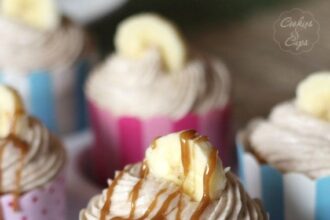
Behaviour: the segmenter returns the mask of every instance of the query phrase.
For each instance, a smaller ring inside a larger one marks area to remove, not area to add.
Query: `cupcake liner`
[[[122,169],[124,165],[139,162],[143,160],[145,151],[152,141],[156,137],[177,131],[189,129],[195,129],[200,133],[209,137],[210,141],[218,148],[222,159],[225,166],[233,166],[235,157],[234,148],[230,143],[230,130],[229,125],[230,109],[229,105],[222,108],[211,111],[205,114],[190,114],[179,120],[174,120],[168,117],[155,117],[148,119],[141,119],[136,117],[122,116],[115,116],[110,112],[99,107],[94,102],[89,100],[88,104],[93,132],[94,132],[95,140],[93,148],[94,169],[97,176],[101,182],[106,183],[105,180],[113,175],[114,170]]]
[[[6,71],[0,71],[0,82],[11,86],[19,91],[24,101],[29,112],[41,120],[53,132],[62,134],[78,130],[87,126],[86,111],[86,107],[83,89],[83,85],[92,64],[92,61],[88,58],[80,58],[72,67],[64,68],[58,68],[56,71],[52,70],[37,70],[26,73],[22,73]]]
[[[243,184],[252,197],[260,198],[262,201],[266,209],[270,214],[270,220],[330,220],[330,177],[326,177],[313,180],[302,174],[294,173],[288,173],[284,174],[269,165],[261,164],[254,155],[245,150],[245,132],[240,132],[236,138],[239,163],[239,171]]]
[[[0,203],[4,219],[5,220],[66,220],[66,205],[64,175],[59,175],[55,180],[41,188],[36,189],[26,193],[19,197],[19,202],[20,208],[19,212],[14,210],[14,196],[11,194],[7,194],[0,197]]]

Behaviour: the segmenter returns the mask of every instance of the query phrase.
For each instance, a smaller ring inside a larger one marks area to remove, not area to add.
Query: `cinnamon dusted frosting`
[[[0,69],[7,71],[12,71],[20,73],[28,73],[29,71],[47,69],[54,69],[58,68],[69,67],[75,62],[82,52],[84,41],[84,37],[82,31],[73,25],[69,24],[64,24],[55,30],[50,32],[37,30],[19,23],[16,23],[4,17],[0,17],[0,34],[1,38],[0,45]]]
[[[173,118],[179,118],[190,112],[204,113],[213,108],[222,107],[227,103],[229,94],[229,78],[227,69],[222,63],[212,58],[193,53],[182,70],[175,72],[168,72],[164,71],[164,64],[159,52],[155,49],[149,49],[142,58],[137,59],[127,58],[116,53],[109,57],[103,65],[96,69],[90,78],[87,85],[87,94],[92,101],[118,115],[129,115],[147,118],[156,115],[169,116]]]
[[[102,219],[106,220],[115,219],[121,220],[128,219],[166,219],[170,220],[179,219],[185,220],[192,219],[218,220],[223,219],[230,219],[234,220],[241,219],[251,220],[264,219],[268,219],[259,202],[251,199],[244,190],[242,186],[234,175],[226,171],[227,183],[219,199],[211,202],[205,208],[200,217],[197,217],[196,214],[200,208],[199,203],[194,201],[188,196],[180,192],[179,187],[169,182],[159,180],[150,175],[141,183],[137,198],[132,207],[132,193],[136,191],[136,187],[141,180],[140,174],[141,164],[138,164],[131,167],[127,167],[124,171],[117,173],[116,178],[109,181],[109,185],[116,184],[113,190],[109,207],[109,211],[107,215],[101,218],[101,214],[106,202],[109,189],[103,191],[103,193],[92,198],[87,208],[81,211],[80,216],[80,220],[98,220]]]
[[[330,122],[301,111],[293,101],[282,103],[274,108],[268,120],[264,120],[256,121],[250,128],[249,140],[252,150],[261,158],[270,164],[283,172],[294,172],[301,173],[313,179],[319,178],[330,175]]]
[[[15,194],[27,192],[50,182],[59,174],[63,167],[66,158],[64,148],[60,142],[37,120],[29,116],[29,128],[24,133],[24,137],[18,137],[14,135],[10,135],[9,137],[0,139],[0,166],[1,170],[0,175],[0,193],[10,193],[14,192]]]

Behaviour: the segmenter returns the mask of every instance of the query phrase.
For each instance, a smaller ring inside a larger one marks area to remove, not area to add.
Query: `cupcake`
[[[87,46],[88,40],[84,33],[79,27],[65,19],[62,19],[56,7],[54,0],[36,0],[32,2],[13,0],[4,0],[0,2],[1,13],[0,18],[0,34],[1,38],[0,47],[0,82],[11,86],[18,90],[22,96],[28,111],[33,115],[37,117],[50,129],[55,132],[62,133],[70,132],[83,127],[86,125],[86,110],[82,87],[92,60],[92,53]]]
[[[50,219],[65,220],[65,198],[64,175],[63,170],[66,156],[64,148],[61,142],[55,137],[35,118],[28,115],[23,106],[23,102],[17,92],[11,88],[0,85],[0,211],[0,219],[5,220],[46,220]]]
[[[115,178],[109,181],[109,187],[100,194],[91,199],[86,209],[80,211],[80,220],[139,219],[182,219],[186,220],[203,219],[207,220],[226,219],[236,220],[240,219],[263,220],[268,218],[258,200],[251,199],[244,190],[237,177],[227,169],[223,169],[222,163],[218,155],[217,149],[213,147],[206,136],[202,136],[192,130],[186,130],[161,137],[154,140],[146,152],[143,162],[126,166],[122,171],[117,172]]]
[[[95,173],[100,180],[105,183],[106,178],[112,175],[115,169],[122,169],[126,164],[135,163],[142,160],[146,148],[154,137],[185,129],[194,129],[208,136],[219,149],[225,165],[233,164],[234,154],[228,143],[229,123],[229,86],[230,82],[228,72],[224,64],[216,58],[188,47],[175,25],[155,14],[146,13],[133,16],[121,22],[118,27],[115,37],[115,52],[106,59],[103,64],[94,70],[87,82],[86,90],[92,127],[95,137],[95,143],[93,147],[93,156]]]
[[[255,197],[261,198],[272,219],[280,220],[285,219],[299,219],[303,220],[322,219],[330,219],[330,134],[330,72],[321,72],[310,75],[298,86],[295,99],[283,102],[273,108],[268,119],[257,119],[252,121],[247,128],[238,135],[238,143],[241,174],[248,191]]]

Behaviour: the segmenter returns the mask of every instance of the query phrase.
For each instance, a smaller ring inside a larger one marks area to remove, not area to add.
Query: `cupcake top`
[[[181,35],[173,24],[157,15],[153,14],[141,14],[129,18],[121,23],[118,28],[115,39],[116,52],[107,59],[104,64],[94,71],[87,84],[87,95],[94,102],[117,115],[129,115],[146,118],[158,115],[169,116],[173,118],[179,118],[191,112],[204,113],[211,109],[224,106],[228,101],[230,81],[226,67],[219,61],[207,55],[188,49]]]
[[[0,85],[0,194],[13,193],[17,196],[31,190],[42,186],[53,180],[59,173],[62,169],[66,157],[64,148],[60,142],[35,118],[28,116],[24,108],[23,103],[17,92],[11,88]]]
[[[321,73],[316,73],[310,76],[299,85],[297,89],[297,96],[295,100],[285,102],[278,105],[273,109],[268,120],[257,120],[249,127],[249,140],[251,149],[262,161],[270,164],[283,172],[294,172],[301,173],[313,179],[330,176],[330,81],[330,72],[323,72]]]
[[[0,68],[8,72],[27,73],[33,70],[51,69],[56,70],[62,67],[68,67],[75,61],[82,52],[84,41],[83,33],[81,29],[70,23],[61,19],[53,0],[35,0],[34,4],[23,1],[4,0],[0,2],[1,7],[0,20],[0,33],[1,37],[0,46]]]
[[[189,130],[171,134],[156,139],[147,150],[145,160],[141,163],[127,166],[124,170],[117,172],[115,178],[109,181],[109,187],[103,193],[92,198],[87,208],[81,211],[80,216],[81,220],[137,219],[213,219],[268,219],[259,202],[249,197],[236,177],[227,169],[223,169],[217,150],[213,147],[205,136],[201,136],[194,131]]]

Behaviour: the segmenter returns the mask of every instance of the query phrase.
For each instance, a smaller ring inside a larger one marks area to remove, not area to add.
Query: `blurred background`
[[[108,54],[113,48],[113,36],[117,24],[124,18],[137,12],[154,11],[169,17],[181,26],[190,43],[218,56],[224,60],[231,72],[233,79],[233,97],[235,128],[242,127],[251,117],[267,114],[272,106],[282,100],[293,98],[297,82],[313,71],[329,69],[330,65],[329,55],[330,49],[330,1],[324,0],[225,0],[121,0],[59,0],[62,7],[66,14],[87,27],[91,34],[97,39],[103,54]],[[311,51],[296,55],[281,50],[273,38],[273,25],[282,13],[297,7],[312,14],[320,25],[319,38]]]

